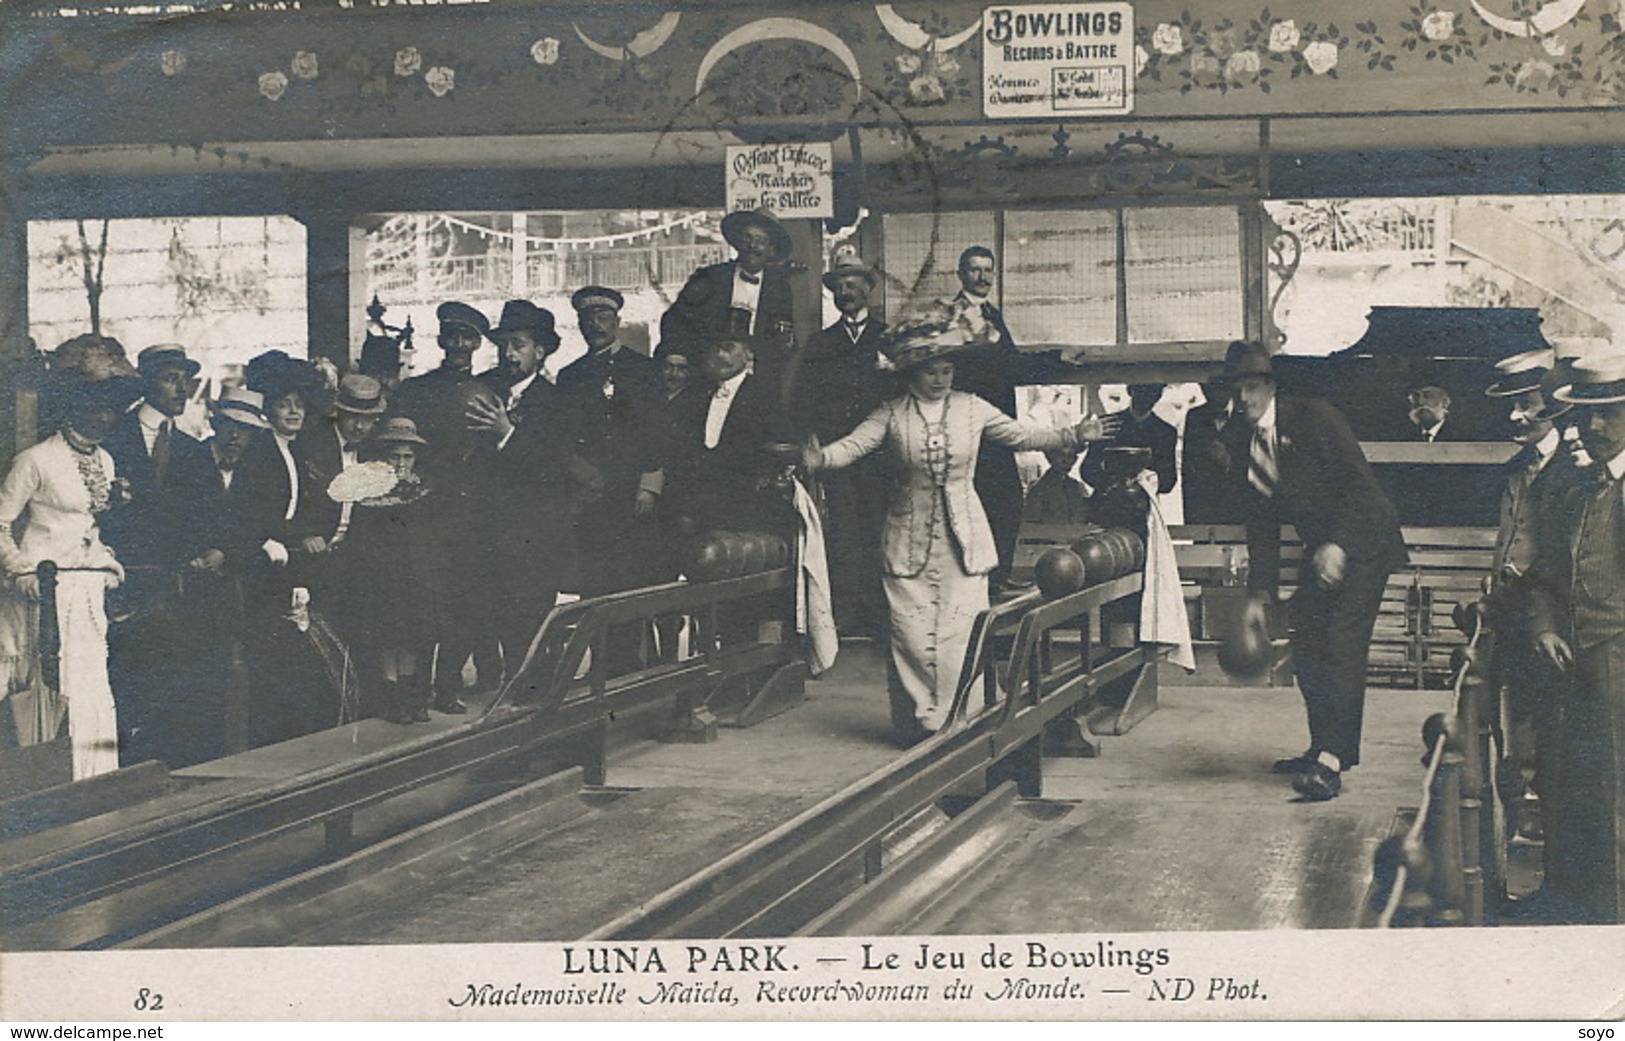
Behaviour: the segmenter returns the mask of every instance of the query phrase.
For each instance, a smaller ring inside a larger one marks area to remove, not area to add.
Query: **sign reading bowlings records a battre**
[[[983,24],[983,98],[985,115],[990,118],[1048,118],[1131,112],[1135,58],[1132,7],[1127,3],[1085,3],[986,7]]]
[[[726,204],[729,212],[741,210],[769,210],[778,218],[833,218],[833,145],[827,142],[727,146]]]

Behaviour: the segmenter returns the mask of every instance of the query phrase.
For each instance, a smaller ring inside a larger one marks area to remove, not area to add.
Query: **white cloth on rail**
[[[1196,666],[1189,625],[1173,543],[1154,495],[1148,510],[1146,558],[1140,616],[1141,642],[1173,645],[1168,660],[1192,673]]]
[[[798,478],[794,483],[794,504],[801,520],[801,536],[797,541],[796,557],[797,571],[797,631],[808,636],[808,663],[810,672],[816,677],[834,664],[839,648],[838,635],[833,616],[827,558],[821,520],[814,499]]]

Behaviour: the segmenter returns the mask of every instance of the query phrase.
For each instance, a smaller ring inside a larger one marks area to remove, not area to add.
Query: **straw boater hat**
[[[964,329],[956,323],[953,309],[944,302],[938,301],[923,309],[905,314],[887,331],[880,349],[898,370],[906,370],[939,358],[952,356],[969,348]]]
[[[1589,355],[1573,364],[1573,381],[1557,388],[1554,393],[1557,400],[1579,405],[1596,405],[1625,403],[1625,351],[1614,350],[1604,354]]]
[[[1545,349],[1519,353],[1505,358],[1494,366],[1501,377],[1485,390],[1486,395],[1493,398],[1507,398],[1533,392],[1541,393],[1545,402],[1539,418],[1554,419],[1566,413],[1571,406],[1557,401],[1552,397],[1557,386],[1572,380],[1559,369],[1555,350]]]
[[[270,425],[264,417],[264,400],[262,394],[245,388],[228,388],[209,407],[214,418],[227,420],[258,429],[269,429]]]
[[[201,364],[187,357],[184,347],[178,344],[168,343],[148,347],[139,352],[137,362],[137,370],[141,377],[150,378],[168,367],[180,367],[188,378],[197,375],[201,368]]]
[[[334,409],[358,415],[381,415],[387,407],[383,399],[382,385],[374,378],[359,374],[347,374],[340,379]]]
[[[1227,348],[1222,378],[1226,380],[1233,380],[1253,376],[1263,376],[1273,380],[1275,376],[1270,354],[1263,344],[1255,341],[1234,341]]]
[[[827,289],[834,291],[837,283],[842,277],[855,275],[863,278],[871,291],[878,285],[878,274],[862,260],[855,249],[850,246],[844,246],[837,250],[832,260],[830,269],[822,276],[822,282]]]
[[[761,210],[745,210],[728,213],[721,221],[720,230],[725,240],[736,249],[740,249],[743,233],[753,227],[765,230],[770,236],[772,243],[772,253],[768,261],[773,262],[781,261],[789,257],[792,251],[792,242],[788,232],[769,211]]]

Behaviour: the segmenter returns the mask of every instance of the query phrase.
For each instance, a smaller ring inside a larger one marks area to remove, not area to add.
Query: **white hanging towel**
[[[814,499],[798,478],[795,482],[794,504],[801,520],[801,536],[797,541],[797,631],[808,636],[808,663],[811,674],[817,676],[834,665],[839,646],[838,634],[834,623],[825,545],[820,517]]]
[[[1174,546],[1156,499],[1152,495],[1148,512],[1146,558],[1140,617],[1141,642],[1173,645],[1167,660],[1193,673],[1196,665]]]

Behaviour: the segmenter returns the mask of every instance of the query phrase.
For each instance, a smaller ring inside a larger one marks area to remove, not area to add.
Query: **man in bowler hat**
[[[1237,341],[1227,351],[1224,374],[1234,388],[1240,413],[1252,430],[1245,463],[1235,468],[1246,484],[1250,598],[1245,622],[1265,627],[1266,605],[1276,598],[1279,582],[1281,525],[1294,524],[1304,545],[1297,589],[1290,602],[1294,664],[1308,715],[1310,746],[1303,754],[1275,762],[1272,771],[1294,776],[1293,788],[1307,801],[1327,801],[1341,792],[1341,774],[1359,761],[1368,652],[1387,577],[1407,559],[1397,518],[1342,415],[1324,401],[1279,392],[1268,350],[1261,343]]]

